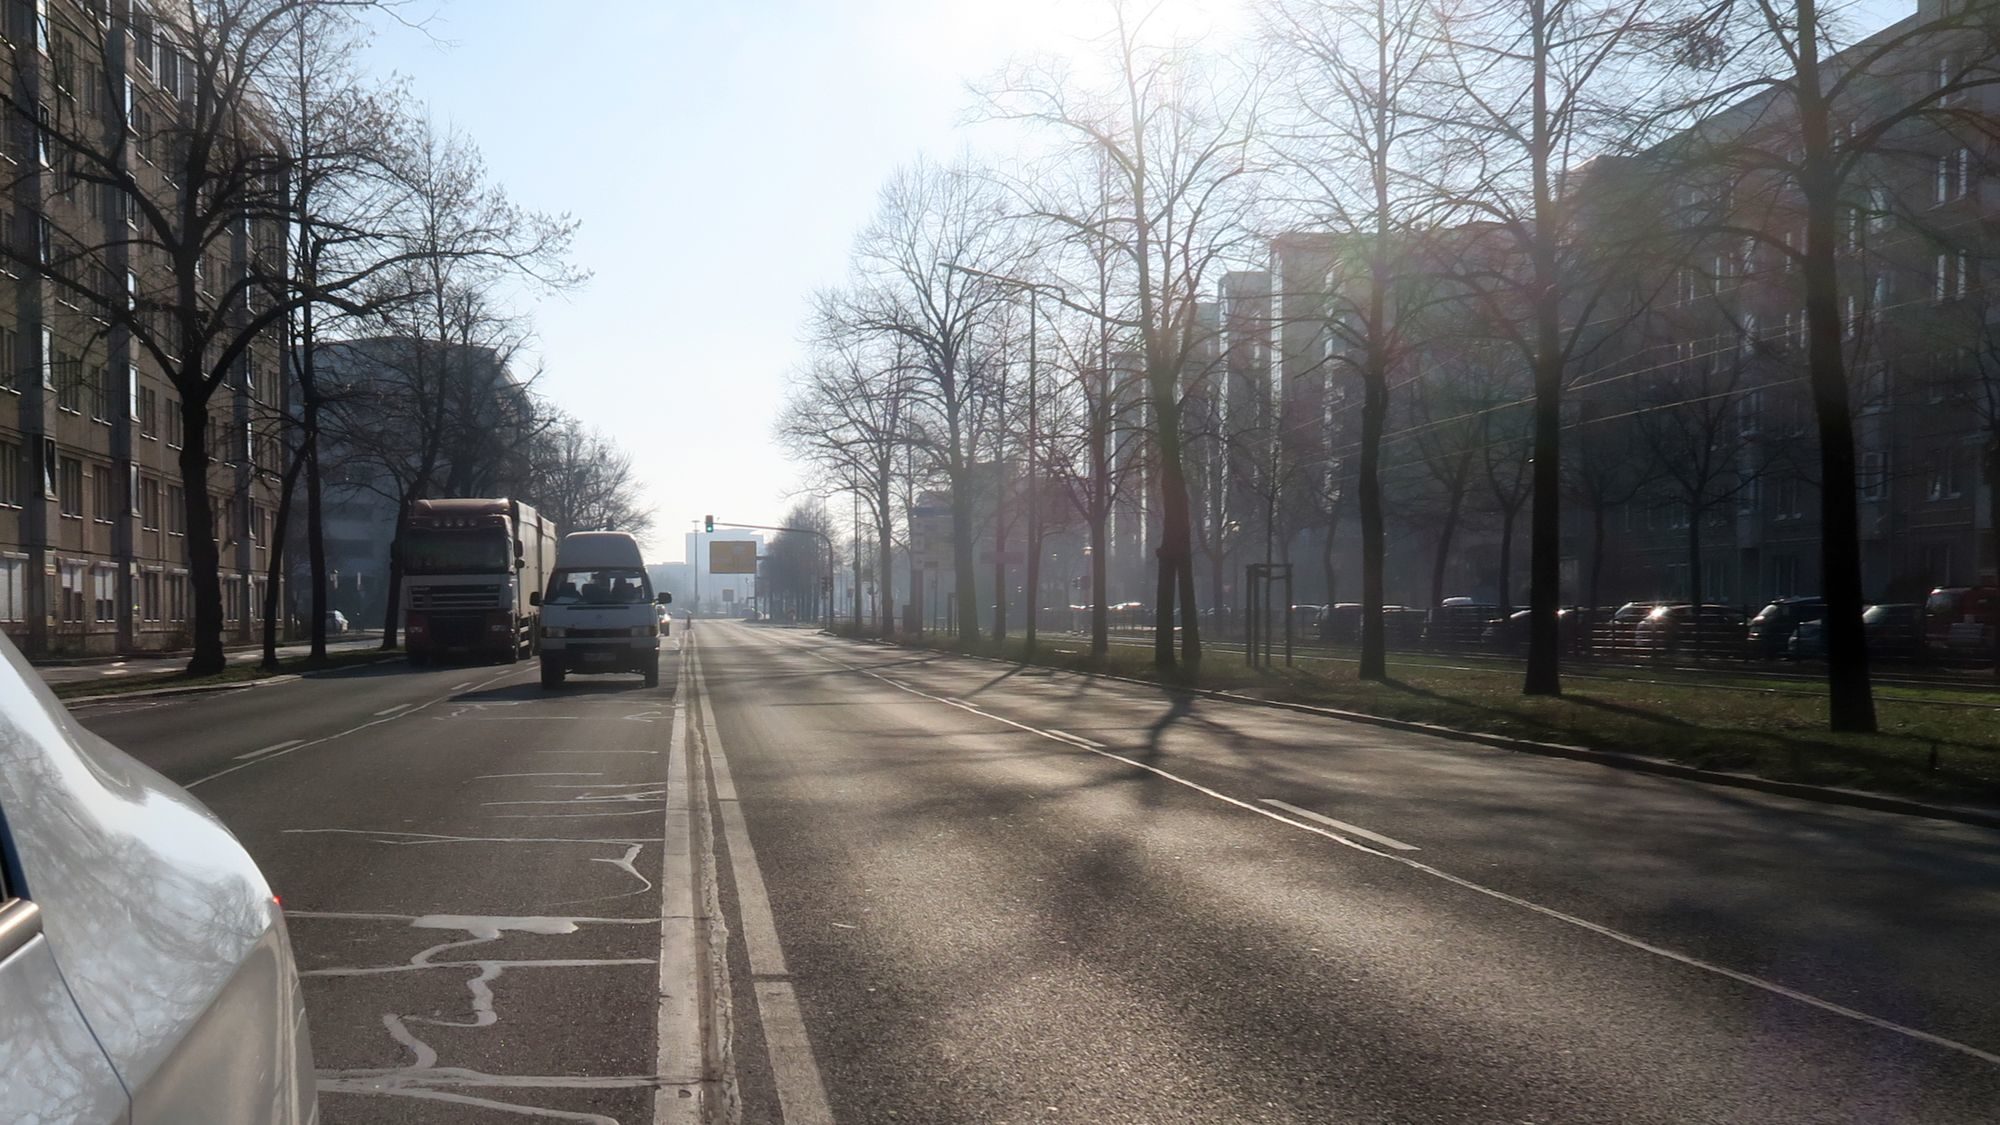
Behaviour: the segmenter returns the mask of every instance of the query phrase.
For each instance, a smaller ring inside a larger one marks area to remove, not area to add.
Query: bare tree
[[[1103,178],[1105,207],[1081,209],[1030,184],[1020,189],[1039,218],[1113,252],[1133,290],[1131,308],[1115,317],[1119,329],[1131,333],[1142,353],[1162,516],[1155,599],[1155,663],[1164,669],[1175,665],[1174,613],[1180,607],[1181,658],[1198,665],[1201,653],[1181,404],[1183,374],[1202,341],[1199,307],[1218,269],[1248,233],[1242,220],[1247,178],[1253,170],[1250,146],[1256,83],[1224,82],[1204,70],[1202,57],[1185,44],[1161,44],[1148,22],[1160,9],[1112,0],[1104,54],[1110,76],[1101,90],[1087,90],[1072,72],[1055,62],[1018,66],[984,91],[985,112],[994,118],[1031,123],[1053,132],[1065,145],[1064,158],[1086,170],[1085,179]]]
[[[891,632],[895,602],[893,544],[896,512],[895,488],[905,466],[906,402],[910,394],[909,344],[900,337],[882,341],[836,336],[816,342],[817,356],[794,382],[776,426],[779,440],[830,484],[864,497],[875,531],[879,595],[877,629],[884,634]]]
[[[526,478],[520,493],[563,532],[582,530],[622,530],[644,538],[654,527],[655,511],[643,501],[641,483],[633,467],[631,455],[606,436],[573,417],[559,411],[547,412],[525,444]]]
[[[979,388],[975,360],[985,320],[1010,294],[992,275],[1006,275],[1020,258],[1021,247],[1004,222],[998,196],[985,178],[963,163],[944,167],[923,159],[895,174],[883,189],[877,215],[856,241],[853,288],[823,295],[817,312],[820,336],[859,335],[902,342],[909,376],[908,432],[913,442],[927,451],[944,477],[951,496],[957,632],[961,642],[975,642],[979,636],[972,528]]]

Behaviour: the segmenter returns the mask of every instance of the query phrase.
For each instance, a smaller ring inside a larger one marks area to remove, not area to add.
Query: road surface
[[[388,664],[241,692],[79,707],[80,718],[206,799],[257,855],[283,898],[304,973],[326,1122],[671,1121],[821,1122],[1973,1121],[2000,1104],[2000,833],[1540,759],[1255,706],[1175,698],[1157,689],[837,640],[802,631],[706,620],[680,634],[655,691],[631,677],[585,677],[545,695],[528,665],[414,670]]]

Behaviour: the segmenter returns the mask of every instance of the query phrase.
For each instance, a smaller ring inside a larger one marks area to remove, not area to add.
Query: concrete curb
[[[286,673],[278,675],[225,683],[182,686],[170,686],[121,692],[113,691],[71,696],[58,696],[59,701],[67,706],[133,699],[163,698],[206,694],[271,686],[297,681],[305,678],[305,673]],[[359,661],[344,667],[368,667],[404,659],[401,655],[387,655],[373,660]],[[342,670],[336,668],[313,671]]]
[[[1940,804],[1835,787],[1774,780],[1747,774],[1703,768],[1640,755],[1477,732],[1314,705],[1273,700],[1215,689],[1192,688],[1108,673],[1082,671],[879,640],[885,646],[1018,667],[1041,667],[1065,674],[1148,687],[1234,703],[1254,705],[1480,745],[1501,750],[1587,762],[1613,768],[1836,805],[2000,829],[2000,811]]]

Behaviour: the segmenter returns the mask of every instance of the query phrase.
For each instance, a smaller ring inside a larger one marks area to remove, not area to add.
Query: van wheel
[[[659,686],[659,658],[656,653],[642,671],[645,687],[652,688]]]
[[[540,674],[541,686],[546,690],[552,690],[561,687],[565,678],[565,670],[558,659],[554,659],[547,655],[541,657]]]

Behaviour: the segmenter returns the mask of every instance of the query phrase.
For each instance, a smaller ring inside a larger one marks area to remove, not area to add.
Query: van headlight
[[[564,638],[566,635],[566,628],[561,626],[544,626],[541,631],[541,635],[545,638]]]
[[[650,625],[646,626],[635,626],[630,629],[630,635],[634,637],[649,637],[657,635],[657,625]]]

